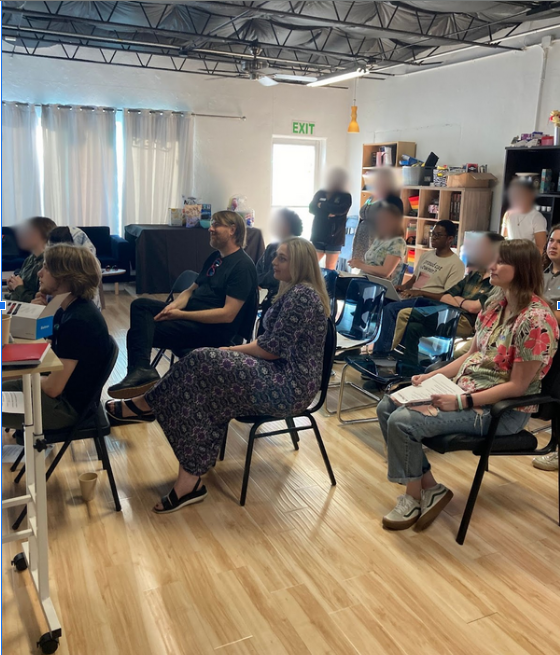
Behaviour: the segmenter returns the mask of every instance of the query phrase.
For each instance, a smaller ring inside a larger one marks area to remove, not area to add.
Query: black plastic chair
[[[337,417],[342,424],[377,422],[377,417],[354,419],[342,419],[342,413],[376,406],[380,399],[377,395],[366,390],[354,383],[346,383],[346,377],[349,367],[361,373],[363,379],[374,381],[381,391],[386,390],[394,385],[407,381],[414,375],[426,372],[427,368],[436,364],[450,361],[453,356],[454,342],[461,311],[443,303],[431,306],[414,308],[415,311],[437,323],[434,336],[421,339],[422,344],[415,362],[408,360],[403,352],[397,348],[389,353],[376,353],[348,358],[341,374],[341,384],[337,410]],[[357,407],[343,409],[343,396],[345,386],[350,386],[373,401]]]
[[[338,271],[322,268],[321,267],[321,271],[324,279],[327,292],[330,300],[331,306],[331,316],[333,320],[336,320],[337,308],[336,292],[336,288],[338,277]]]
[[[174,294],[179,294],[188,289],[196,281],[198,274],[194,271],[190,270],[186,270],[179,275],[175,281],[165,303],[168,304],[174,301]],[[165,354],[166,349],[161,347],[158,351],[154,359],[151,364],[151,368],[156,368]],[[173,354],[168,358],[171,366],[174,360],[174,356]]]
[[[98,457],[107,473],[115,505],[116,512],[121,510],[121,505],[105,441],[105,436],[109,435],[111,430],[108,419],[101,401],[101,396],[103,388],[110,376],[116,363],[119,351],[116,341],[110,335],[111,351],[108,357],[106,366],[100,375],[95,391],[87,407],[83,410],[74,426],[63,430],[44,430],[44,439],[38,440],[35,444],[35,448],[43,450],[52,444],[62,443],[63,444],[46,473],[46,481],[50,478],[56,467],[73,441],[85,439],[93,439],[95,444]],[[24,508],[12,526],[14,530],[18,529],[27,512],[27,508]],[[14,480],[17,484],[20,481],[25,471],[25,464]]]
[[[240,505],[245,505],[249,480],[254,443],[256,439],[290,433],[295,450],[299,450],[299,432],[311,429],[313,430],[332,485],[336,486],[336,481],[318,426],[313,414],[317,412],[324,404],[327,396],[329,380],[334,358],[336,341],[336,331],[333,322],[329,319],[325,345],[321,384],[319,397],[311,406],[301,413],[282,418],[268,415],[258,415],[237,417],[237,421],[247,424],[253,424],[249,435],[240,501]],[[259,433],[257,434],[258,429],[265,424],[280,420],[286,420],[287,428]],[[298,418],[307,418],[311,425],[296,426],[294,421]],[[220,461],[224,460],[227,440],[227,433],[220,451]]]
[[[501,401],[492,406],[491,411],[492,418],[487,434],[482,436],[459,434],[450,434],[424,439],[422,443],[438,453],[444,453],[463,450],[469,450],[479,457],[479,461],[456,539],[460,546],[464,543],[474,508],[484,475],[487,470],[490,456],[538,456],[552,452],[557,448],[560,437],[560,350],[555,356],[551,368],[543,380],[542,392],[537,395],[520,397]],[[551,438],[547,445],[539,449],[536,435],[524,429],[515,435],[495,436],[502,416],[507,410],[530,406],[538,405],[538,412],[532,417],[551,421]],[[559,499],[559,526],[560,524],[560,469],[558,475]]]

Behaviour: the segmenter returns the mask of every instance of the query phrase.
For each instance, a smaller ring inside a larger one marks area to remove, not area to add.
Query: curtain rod
[[[181,115],[187,115],[197,117],[204,117],[240,120],[245,121],[247,116],[237,116],[214,114],[199,113],[187,111],[144,109],[126,109],[130,113],[139,113],[143,111],[148,111],[154,114],[158,113],[162,114],[166,111],[171,111],[172,114]],[[103,111],[120,112],[125,111],[123,108],[87,106],[76,106],[81,110],[89,110],[102,109]],[[14,101],[12,102],[17,106],[33,106],[37,107],[50,106],[48,105],[35,103],[33,104]],[[74,105],[64,105],[60,104],[55,106],[66,109],[73,109]],[[2,101],[2,104],[10,104],[10,101]]]

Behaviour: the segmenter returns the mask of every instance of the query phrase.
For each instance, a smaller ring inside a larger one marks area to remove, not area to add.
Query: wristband
[[[473,409],[474,407],[474,401],[472,396],[469,392],[469,394],[465,394],[465,396],[468,410],[469,409]]]
[[[457,394],[457,398],[458,408],[459,411],[463,411],[463,406],[461,396],[461,394]]]
[[[459,307],[460,308],[462,308],[463,303],[467,300],[465,299],[463,299],[460,304]]]

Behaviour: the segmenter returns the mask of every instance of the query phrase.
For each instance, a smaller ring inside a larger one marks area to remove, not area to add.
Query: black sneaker
[[[116,399],[130,399],[142,395],[148,391],[160,380],[160,376],[156,369],[152,368],[145,368],[137,367],[127,374],[127,376],[118,384],[109,387],[108,392],[109,396]]]

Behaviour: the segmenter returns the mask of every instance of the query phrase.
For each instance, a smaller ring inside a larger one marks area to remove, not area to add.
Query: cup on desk
[[[87,472],[89,473],[84,473],[79,476],[79,480],[81,492],[82,497],[84,502],[89,502],[93,499],[95,495],[98,478],[98,474],[94,472]]]
[[[3,346],[9,343],[10,330],[11,322],[11,316],[3,313],[1,319],[1,328],[2,346]]]

